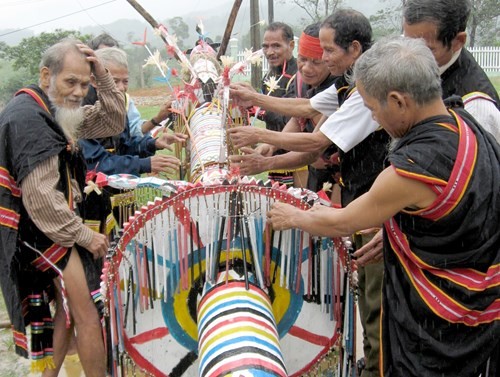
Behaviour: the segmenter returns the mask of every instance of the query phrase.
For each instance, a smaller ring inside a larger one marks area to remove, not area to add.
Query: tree
[[[328,16],[332,14],[336,9],[340,7],[344,0],[291,0],[292,3],[303,9],[310,18],[310,20],[301,20],[308,24],[312,22],[319,22],[323,20]],[[289,2],[291,1],[281,0],[281,3]]]
[[[169,27],[169,32],[175,35],[177,39],[177,43],[180,49],[183,50],[187,47],[184,46],[184,40],[189,38],[189,28],[188,26],[181,17],[176,17],[167,20],[167,24]]]
[[[500,17],[500,8],[498,0],[471,0],[472,8],[471,16],[469,20],[469,46],[474,47],[480,36],[489,34],[492,28],[495,28],[495,23],[497,18]]]
[[[378,11],[375,15],[370,16],[369,20],[372,27],[375,39],[385,36],[397,34],[401,34],[402,24],[402,9],[404,2],[404,0],[401,3],[389,6],[383,9]],[[386,0],[381,0],[384,2]]]
[[[16,46],[3,46],[2,51],[3,58],[12,62],[14,70],[26,69],[29,74],[33,77],[37,76],[39,69],[39,64],[43,53],[47,48],[65,38],[69,37],[73,37],[84,41],[88,40],[93,36],[87,35],[83,35],[77,31],[56,29],[53,33],[44,32],[37,36],[25,38]]]

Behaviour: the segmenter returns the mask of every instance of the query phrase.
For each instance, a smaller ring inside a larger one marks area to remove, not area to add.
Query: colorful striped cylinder
[[[231,376],[287,376],[285,365],[280,347],[278,334],[269,297],[263,290],[253,284],[249,284],[249,290],[245,289],[245,281],[233,281],[217,284],[201,299],[198,309],[199,376],[206,377]]]

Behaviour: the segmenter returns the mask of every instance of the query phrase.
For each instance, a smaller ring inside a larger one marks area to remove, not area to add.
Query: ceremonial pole
[[[231,35],[237,15],[240,7],[242,3],[242,0],[235,0],[229,17],[223,37],[221,41],[221,44],[218,51],[217,58],[225,54]]]

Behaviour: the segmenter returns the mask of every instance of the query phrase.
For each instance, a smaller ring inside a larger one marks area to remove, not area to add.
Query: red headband
[[[299,41],[298,54],[303,56],[307,58],[318,59],[322,59],[322,55],[323,51],[320,45],[319,38],[313,37],[302,32]]]

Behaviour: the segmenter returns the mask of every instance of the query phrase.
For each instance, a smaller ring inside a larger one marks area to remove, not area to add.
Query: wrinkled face
[[[284,38],[282,30],[275,31],[266,31],[264,35],[262,46],[263,52],[267,59],[270,66],[274,67],[278,67],[283,65],[285,61],[289,60],[292,57],[294,45],[294,40],[287,42]]]
[[[301,74],[302,78],[305,83],[314,87],[318,86],[328,77],[330,73],[324,61],[317,59],[309,58],[298,54],[297,61],[298,69]]]
[[[117,65],[107,65],[106,67],[109,71],[114,80],[116,86],[119,91],[123,93],[126,93],[128,89],[129,79],[129,77],[128,68]]]
[[[48,94],[50,99],[53,104],[59,107],[72,108],[76,108],[80,107],[83,100],[87,93],[90,82],[90,78],[91,70],[90,65],[82,55],[77,53],[70,53],[65,56],[64,60],[63,69],[55,76],[48,72],[48,80],[50,83],[48,90]]]
[[[347,51],[334,42],[335,32],[332,28],[321,28],[319,34],[320,44],[323,50],[323,56],[322,58],[332,75],[337,76],[343,75],[354,63],[358,56],[358,55],[350,46]]]
[[[433,54],[439,67],[446,65],[452,58],[454,51],[454,42],[452,42],[452,47],[450,48],[446,46],[440,41],[437,39],[438,35],[438,28],[436,24],[431,22],[426,21],[424,22],[417,23],[410,25],[403,21],[403,28],[404,36],[410,38],[422,38]]]

